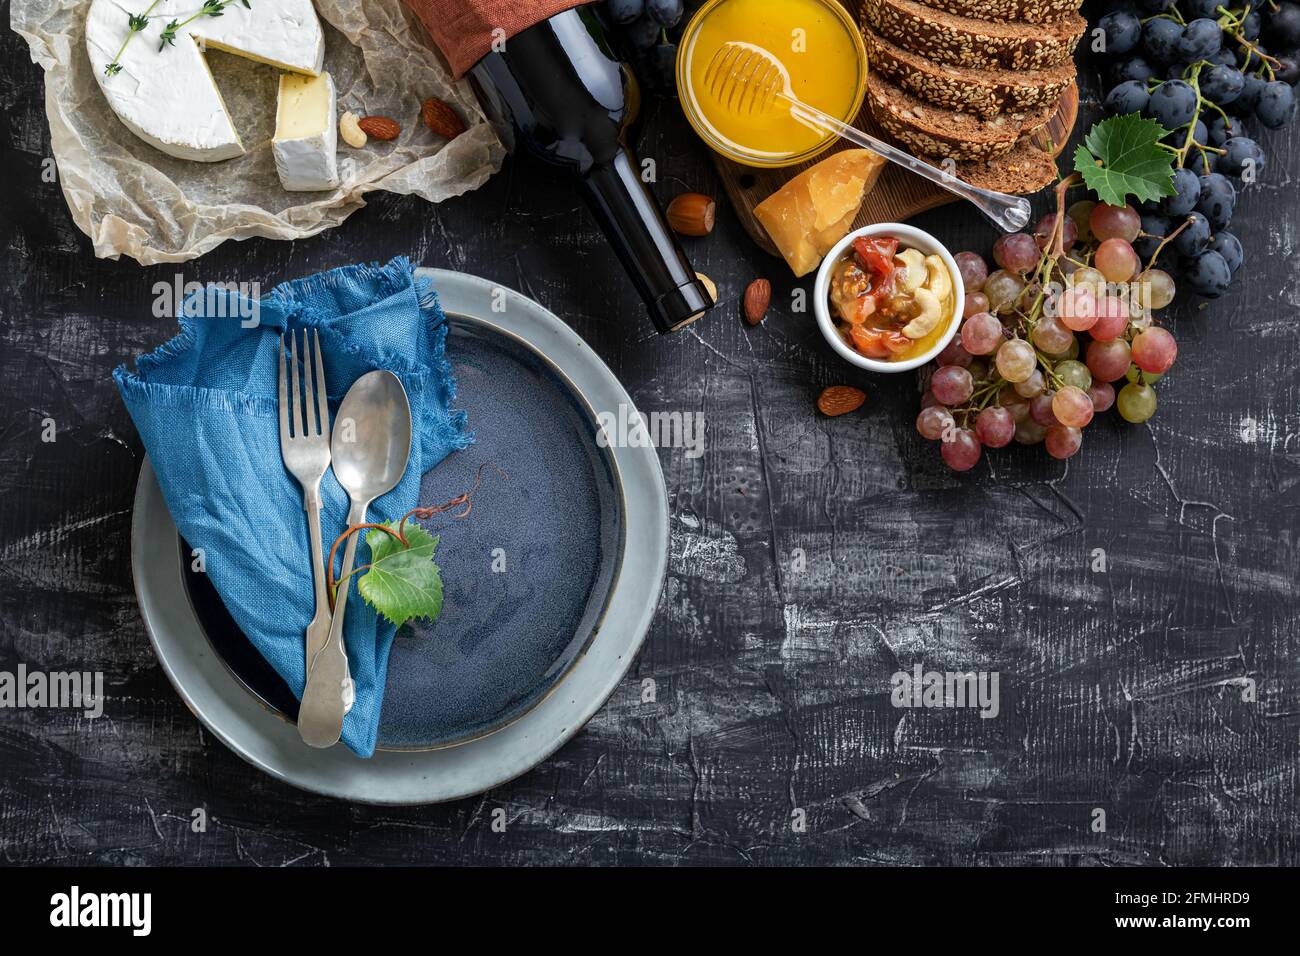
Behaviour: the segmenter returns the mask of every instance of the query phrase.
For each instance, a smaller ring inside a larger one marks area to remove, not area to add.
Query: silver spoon
[[[332,466],[336,477],[351,498],[347,526],[365,523],[368,506],[373,500],[394,488],[406,471],[411,444],[412,424],[409,402],[400,380],[391,371],[375,370],[360,377],[347,392],[336,416],[331,438]],[[327,747],[339,742],[345,711],[345,682],[349,679],[347,658],[343,640],[343,623],[358,535],[351,535],[346,543],[328,640],[309,663],[306,685],[300,707],[298,725],[302,739],[312,747]]]
[[[791,77],[784,64],[765,48],[744,41],[730,41],[721,46],[706,69],[704,81],[716,102],[733,115],[760,115],[775,108],[778,101],[784,102],[796,120],[833,132],[929,180],[944,189],[972,203],[989,219],[1007,233],[1023,229],[1030,219],[1031,209],[1027,199],[969,185],[951,173],[934,166],[877,139],[798,99],[793,93]]]

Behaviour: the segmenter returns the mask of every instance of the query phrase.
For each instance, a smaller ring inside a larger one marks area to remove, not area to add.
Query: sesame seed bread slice
[[[867,93],[873,115],[880,126],[896,140],[915,153],[958,160],[987,160],[1011,150],[1020,138],[1044,127],[1055,112],[1055,103],[1020,113],[1006,113],[987,118],[931,105],[889,82],[874,71],[868,74]]]
[[[1075,76],[1074,63],[1070,62],[1040,70],[981,70],[938,63],[911,52],[865,28],[864,35],[871,70],[910,93],[936,106],[987,117],[992,117],[1005,112],[1025,111],[1050,104],[1054,106]]]
[[[994,21],[1042,23],[1055,21],[1079,10],[1082,0],[918,0],[924,6],[971,18]]]
[[[1001,23],[967,17],[932,9],[912,0],[862,0],[862,16],[877,33],[905,49],[944,64],[982,69],[1039,70],[1069,62],[1087,23],[1080,15],[1071,13],[1059,21],[1037,24],[1019,22]]]
[[[1055,158],[1033,138],[1026,135],[1010,151],[988,161],[958,163],[955,172],[957,177],[973,186],[1008,193],[1024,195],[1035,193],[1055,182],[1058,176]],[[937,164],[942,160],[929,157],[930,162]]]

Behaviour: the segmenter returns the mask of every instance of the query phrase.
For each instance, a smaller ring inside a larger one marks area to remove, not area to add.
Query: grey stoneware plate
[[[392,650],[377,744],[381,749],[428,749],[456,745],[499,729],[531,708],[559,683],[598,631],[623,558],[625,509],[612,450],[594,442],[594,412],[563,374],[524,341],[487,326],[471,316],[450,315],[447,353],[459,386],[455,407],[466,410],[478,441],[425,474],[418,505],[438,505],[478,484],[470,515],[460,521],[443,515],[425,524],[443,538],[438,557],[445,585],[444,611],[434,626],[419,624],[401,630]],[[212,646],[251,693],[293,722],[297,720],[298,700],[232,620],[206,574],[188,569],[184,578],[196,614]]]
[[[459,382],[456,407],[467,409],[480,443],[453,455],[425,477],[420,503],[442,502],[473,485],[480,464],[487,463],[470,518],[435,523],[444,538],[438,554],[447,590],[443,615],[435,625],[401,632],[394,646],[380,728],[380,751],[363,761],[341,746],[319,751],[303,745],[291,720],[297,708],[293,696],[234,626],[205,581],[194,581],[148,462],[143,466],[134,507],[132,554],[137,596],[156,654],[180,696],[214,734],[254,766],[303,789],[361,802],[407,804],[459,799],[496,786],[534,767],[576,733],[604,702],[630,665],[654,613],[667,561],[666,490],[653,448],[598,448],[594,414],[633,404],[611,372],[578,336],[539,304],[479,278],[442,270],[420,270],[432,278],[452,327],[447,349]],[[503,294],[505,309],[492,308]]]

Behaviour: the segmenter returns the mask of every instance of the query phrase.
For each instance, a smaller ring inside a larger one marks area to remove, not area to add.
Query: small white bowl
[[[915,369],[930,361],[947,347],[957,332],[964,309],[964,290],[958,266],[947,248],[930,234],[917,228],[897,223],[878,223],[850,232],[829,251],[821,263],[814,285],[814,310],[818,325],[825,339],[842,358],[859,367],[875,372],[894,373]],[[936,254],[943,260],[951,275],[954,291],[954,313],[949,318],[947,330],[928,351],[916,357],[899,361],[878,360],[862,355],[845,342],[838,330],[829,306],[828,291],[832,271],[854,239],[884,235],[899,239],[901,247],[911,246],[926,255]]]

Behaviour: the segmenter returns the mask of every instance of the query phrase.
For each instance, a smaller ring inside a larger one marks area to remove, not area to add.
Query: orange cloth
[[[591,0],[406,0],[407,4],[420,19],[452,68],[455,77],[460,78],[490,51],[493,40],[500,38],[507,40],[518,33],[565,10],[584,4]]]

